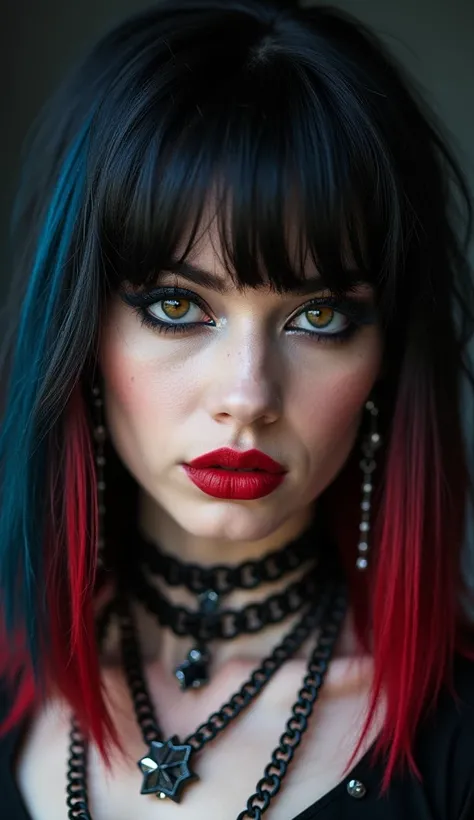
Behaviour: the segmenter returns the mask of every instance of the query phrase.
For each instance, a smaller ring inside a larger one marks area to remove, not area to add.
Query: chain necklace
[[[161,626],[168,627],[179,637],[191,637],[200,642],[215,640],[231,640],[239,636],[256,633],[267,626],[280,623],[289,615],[298,612],[315,595],[317,584],[314,564],[305,575],[278,593],[273,593],[264,600],[250,603],[238,610],[228,609],[217,612],[217,608],[202,606],[199,611],[190,610],[180,604],[172,604],[161,591],[149,584],[141,572],[137,570],[131,571],[128,577],[128,589],[146,608],[150,612],[156,616]]]
[[[182,689],[199,688],[208,682],[211,657],[210,642],[217,640],[231,640],[241,635],[255,633],[270,625],[282,622],[286,617],[303,609],[309,600],[314,599],[317,584],[315,570],[318,564],[314,561],[309,571],[300,579],[296,581],[280,592],[272,594],[262,601],[252,602],[239,610],[225,609],[219,611],[220,598],[214,590],[208,590],[199,596],[199,610],[195,611],[171,603],[162,592],[150,585],[138,567],[130,570],[128,577],[128,588],[147,610],[157,618],[160,625],[170,628],[177,636],[194,638],[195,644],[183,662],[179,664],[174,673]]]
[[[269,552],[258,560],[246,561],[234,566],[222,565],[203,566],[184,562],[167,553],[140,532],[134,540],[135,560],[128,574],[128,586],[148,611],[157,617],[161,625],[169,627],[177,636],[191,636],[196,641],[185,658],[173,671],[181,689],[200,688],[209,682],[211,658],[210,642],[217,640],[229,640],[244,634],[254,633],[268,625],[279,623],[288,615],[299,611],[315,594],[311,573],[318,565],[318,556],[315,557],[315,530],[313,521],[310,527],[284,547]],[[295,571],[310,561],[311,569],[304,577],[277,594],[269,596],[264,602],[251,603],[239,612],[223,608],[223,599],[235,590],[251,590],[263,583],[272,583]],[[147,582],[143,568],[152,574],[160,577],[171,587],[181,586],[197,596],[197,611],[171,604],[161,592]]]
[[[155,793],[159,799],[169,798],[179,803],[183,787],[198,778],[191,768],[194,757],[208,743],[214,740],[257,696],[284,662],[293,656],[316,627],[321,626],[321,631],[309,660],[306,674],[278,745],[274,750],[254,793],[249,797],[245,809],[238,815],[237,820],[259,820],[280,788],[282,780],[306,729],[328,667],[347,608],[347,592],[345,583],[339,579],[333,579],[321,586],[318,606],[310,606],[294,628],[252,674],[237,693],[205,722],[181,742],[175,735],[164,741],[146,684],[136,631],[128,596],[123,594],[105,610],[98,626],[99,640],[101,644],[109,620],[114,611],[119,618],[124,669],[135,711],[145,745],[149,748],[148,754],[137,763],[143,775],[142,794]],[[71,722],[67,780],[68,820],[93,820],[89,810],[86,773],[87,767],[87,744],[74,716]]]
[[[235,566],[217,565],[206,567],[191,563],[183,563],[173,555],[163,552],[159,546],[141,534],[137,535],[135,546],[136,552],[135,563],[144,565],[152,574],[162,577],[168,586],[183,586],[196,595],[204,594],[207,590],[214,590],[216,594],[222,597],[238,589],[247,590],[256,588],[259,584],[274,582],[301,567],[303,563],[315,557],[315,540],[314,523],[303,534],[283,547],[268,553],[258,560],[244,562]]]

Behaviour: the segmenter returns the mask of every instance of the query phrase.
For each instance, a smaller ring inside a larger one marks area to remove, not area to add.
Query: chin
[[[286,524],[297,515],[302,515],[301,505],[297,508],[285,508],[281,501],[271,500],[267,497],[258,501],[242,501],[208,500],[204,503],[196,502],[180,506],[179,510],[167,510],[180,527],[195,537],[232,541],[255,541],[267,538]]]

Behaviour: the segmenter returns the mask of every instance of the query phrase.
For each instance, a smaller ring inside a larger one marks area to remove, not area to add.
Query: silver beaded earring
[[[373,489],[372,475],[376,467],[375,453],[381,444],[381,437],[378,432],[377,423],[379,411],[373,400],[367,400],[365,407],[369,414],[370,422],[370,428],[363,440],[361,446],[363,457],[359,463],[363,473],[361,510],[362,514],[359,528],[360,532],[358,548],[358,556],[356,562],[356,568],[361,571],[365,571],[368,566],[369,538],[371,511],[371,497]]]
[[[99,569],[104,567],[104,527],[105,505],[104,495],[105,491],[105,483],[104,476],[106,459],[104,453],[104,445],[106,437],[106,431],[103,420],[103,401],[99,387],[95,385],[92,390],[94,414],[94,425],[93,436],[95,444],[95,456],[97,488],[98,514],[98,530],[97,561]]]

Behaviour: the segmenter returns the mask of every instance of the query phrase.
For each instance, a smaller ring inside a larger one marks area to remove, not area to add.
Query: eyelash
[[[211,325],[201,322],[183,322],[179,323],[165,322],[152,316],[147,312],[147,308],[164,300],[181,298],[187,300],[201,309],[205,313],[209,313],[203,301],[193,292],[180,288],[162,288],[149,293],[122,293],[122,299],[135,310],[140,320],[141,324],[159,333],[185,333],[197,328]],[[363,324],[367,323],[360,314],[366,313],[367,307],[366,303],[347,299],[341,300],[334,297],[327,297],[322,299],[313,298],[301,308],[299,312],[292,317],[292,322],[307,311],[319,307],[329,307],[349,319],[349,323],[344,330],[332,334],[306,330],[298,328],[289,328],[291,333],[308,336],[318,342],[329,343],[342,343],[352,338]]]

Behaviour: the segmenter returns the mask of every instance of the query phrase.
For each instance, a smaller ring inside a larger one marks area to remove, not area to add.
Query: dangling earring
[[[369,536],[371,511],[371,497],[373,489],[372,474],[377,466],[374,457],[375,452],[381,444],[381,437],[378,432],[377,421],[379,411],[373,400],[368,400],[364,406],[370,415],[370,428],[363,440],[361,448],[364,456],[359,463],[363,473],[361,509],[362,515],[359,527],[360,532],[358,548],[358,556],[356,562],[356,568],[361,571],[365,571],[368,566]]]
[[[105,492],[105,481],[104,476],[106,459],[104,453],[104,446],[106,435],[106,431],[103,420],[103,401],[99,387],[96,384],[92,389],[94,413],[94,426],[93,435],[95,443],[95,456],[97,488],[98,516],[98,529],[97,562],[98,568],[104,568],[104,550],[105,546],[104,535],[105,500],[104,496]]]

